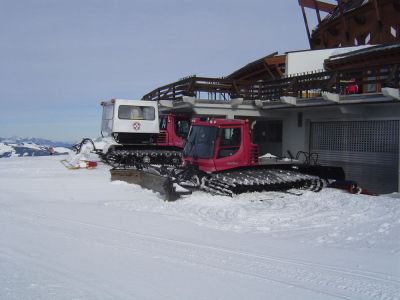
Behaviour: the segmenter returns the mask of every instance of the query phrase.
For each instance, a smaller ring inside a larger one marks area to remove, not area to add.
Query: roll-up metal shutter
[[[399,177],[399,120],[373,120],[371,121],[341,121],[315,122],[311,123],[310,151],[319,153],[319,163],[329,165],[340,166],[344,168],[347,179],[356,180],[361,186],[366,188],[375,193],[387,193],[398,191]]]

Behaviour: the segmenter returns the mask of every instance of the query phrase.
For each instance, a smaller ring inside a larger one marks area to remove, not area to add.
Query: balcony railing
[[[320,98],[323,91],[339,94],[358,94],[375,93],[380,92],[382,87],[388,87],[399,88],[400,69],[398,64],[392,64],[390,65],[381,65],[363,68],[337,71],[326,71],[313,73],[267,81],[241,81],[222,78],[190,77],[158,88],[143,96],[142,100],[180,100],[185,96],[191,96],[200,99],[205,99],[217,101],[229,101],[235,98],[242,98],[245,100],[262,100],[279,101],[282,96],[290,96],[298,98]]]

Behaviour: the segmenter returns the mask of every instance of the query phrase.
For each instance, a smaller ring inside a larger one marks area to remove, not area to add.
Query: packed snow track
[[[322,193],[292,191],[288,193],[268,192],[237,195],[233,197],[213,196],[200,191],[172,203],[164,202],[157,194],[123,182],[111,182],[107,166],[101,165],[95,170],[69,170],[59,163],[60,157],[0,159],[0,286],[0,299],[7,299],[389,299],[400,299],[400,200],[398,194],[377,197],[347,194],[337,190],[327,189]]]

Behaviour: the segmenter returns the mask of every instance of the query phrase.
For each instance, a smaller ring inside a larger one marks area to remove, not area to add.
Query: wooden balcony
[[[142,100],[169,100],[180,101],[186,96],[213,101],[217,101],[222,103],[229,102],[233,99],[240,98],[244,100],[257,100],[280,101],[282,97],[288,96],[303,99],[309,99],[321,97],[323,92],[327,92],[340,95],[357,94],[379,93],[383,87],[399,88],[400,68],[400,64],[382,64],[380,65],[342,70],[318,72],[268,81],[240,81],[223,78],[190,77],[158,88],[143,96]]]

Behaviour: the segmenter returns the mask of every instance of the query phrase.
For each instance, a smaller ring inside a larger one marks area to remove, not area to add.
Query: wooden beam
[[[338,3],[339,10],[340,14],[340,18],[343,25],[344,30],[342,31],[346,34],[345,35],[344,37],[347,43],[344,44],[347,46],[349,46],[349,34],[348,29],[347,22],[344,15],[343,5],[343,1],[341,0],[339,0]],[[344,46],[343,44],[342,46]]]
[[[269,67],[269,65],[264,62],[264,66],[267,71],[271,77],[272,79],[276,79],[276,78],[273,74]]]
[[[378,22],[381,22],[381,18],[379,8],[377,1],[378,0],[373,0],[374,5],[375,9],[376,15]]]
[[[281,69],[278,65],[275,65],[275,69],[281,78],[282,78],[284,74],[283,73]]]
[[[247,79],[257,75],[261,73],[264,73],[265,71],[265,69],[263,68],[261,69],[260,69],[251,73],[250,73],[245,76],[241,77],[240,81],[241,80],[249,80]]]
[[[383,30],[383,23],[382,23],[380,11],[379,6],[376,0],[373,1],[374,5],[377,19],[377,23],[378,29],[379,43],[383,43],[382,39],[383,40],[384,39],[382,35],[384,35]]]
[[[319,25],[321,22],[320,9],[319,11],[318,1],[314,0],[314,3],[316,11],[318,21]]]
[[[314,0],[298,0],[299,5],[304,8],[304,7],[313,9],[317,9],[324,12],[331,13],[336,7],[336,5],[328,3],[322,1]]]
[[[301,6],[303,17],[307,33],[307,37],[308,37],[310,47],[312,48],[311,34],[310,31],[307,18],[304,7],[305,6]],[[300,0],[299,1],[300,3]]]
[[[400,26],[398,23],[396,26],[396,38],[399,39],[400,37]]]
[[[283,73],[280,67],[280,65],[285,64],[286,62],[286,55],[278,55],[280,56],[269,57],[265,58],[264,62],[265,62],[266,67],[273,67],[281,78],[283,77]]]
[[[269,65],[274,65],[285,64],[286,60],[286,55],[280,55],[278,56],[271,57],[267,57],[263,60]]]

